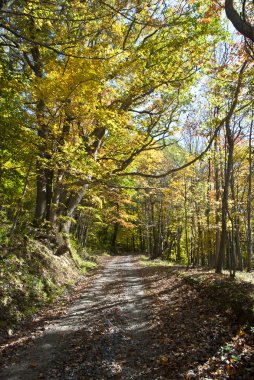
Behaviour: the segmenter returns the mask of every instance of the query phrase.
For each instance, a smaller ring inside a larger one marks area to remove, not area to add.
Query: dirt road
[[[149,346],[149,329],[151,325],[149,321],[150,312],[148,299],[146,298],[142,281],[138,274],[137,259],[130,256],[116,257],[109,261],[102,273],[80,298],[68,311],[67,315],[47,325],[44,334],[39,338],[34,340],[29,346],[22,349],[15,355],[15,361],[11,363],[0,373],[1,379],[11,380],[18,379],[105,379],[117,377],[124,379],[133,379],[146,378],[147,367],[141,368],[142,363],[147,361],[143,356],[148,354],[147,350]]]
[[[48,317],[43,325],[39,325],[40,333],[30,333],[31,338],[15,346],[9,344],[4,350],[4,366],[0,374],[0,380],[35,380],[39,379],[50,380],[108,380],[112,379],[131,380],[166,380],[189,379],[209,380],[216,379],[248,380],[254,378],[254,350],[251,343],[252,335],[239,334],[240,327],[237,323],[233,313],[220,307],[207,296],[205,291],[200,291],[186,282],[174,272],[174,268],[146,266],[140,264],[138,257],[128,256],[110,258],[100,274],[94,276],[92,282],[76,291],[76,299],[72,300],[64,315],[53,319]],[[54,317],[56,308],[56,304],[52,311]]]

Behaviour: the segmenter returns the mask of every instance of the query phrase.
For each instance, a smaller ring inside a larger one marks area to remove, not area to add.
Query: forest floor
[[[24,379],[67,379],[86,380],[121,379],[125,380],[138,379],[150,380],[177,379],[237,379],[241,380],[254,378],[254,338],[249,300],[254,292],[252,284],[234,282],[208,274],[196,273],[185,275],[173,268],[162,266],[150,266],[141,262],[138,256],[119,256],[106,260],[102,270],[92,274],[77,286],[72,295],[59,300],[50,308],[46,308],[19,332],[1,345],[2,366],[0,378],[5,380]],[[240,307],[235,307],[238,298]],[[228,303],[231,296],[233,301]]]

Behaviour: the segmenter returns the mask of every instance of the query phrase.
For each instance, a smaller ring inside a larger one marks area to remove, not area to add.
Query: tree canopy
[[[0,66],[1,98],[0,103],[1,153],[0,158],[1,240],[4,245],[16,235],[38,228],[48,228],[54,231],[59,245],[56,254],[63,253],[70,249],[69,237],[74,235],[80,245],[104,246],[116,252],[118,244],[122,249],[145,250],[152,256],[173,257],[178,260],[184,259],[188,263],[214,265],[221,271],[223,259],[225,265],[248,266],[250,270],[252,217],[252,129],[253,103],[251,93],[253,85],[253,66],[251,41],[253,36],[251,5],[242,2],[242,12],[238,3],[226,0],[224,5],[213,1],[178,0],[174,1],[71,1],[1,1],[0,6]],[[242,42],[226,31],[223,9],[236,28],[247,40]]]

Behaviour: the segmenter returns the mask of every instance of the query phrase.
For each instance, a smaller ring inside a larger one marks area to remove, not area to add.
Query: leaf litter
[[[108,260],[102,273],[94,275],[80,283],[72,294],[57,302],[53,308],[47,308],[20,332],[14,334],[2,348],[3,360],[2,379],[78,379],[82,380],[125,379],[163,380],[178,379],[237,379],[242,380],[254,378],[253,332],[250,326],[242,326],[232,311],[220,308],[218,304],[207,295],[202,285],[198,288],[175,273],[164,267],[148,267],[140,263],[139,258],[124,256]],[[43,360],[35,360],[34,352],[38,349],[37,355],[42,353],[39,348],[40,339],[53,347],[49,348],[50,355]],[[53,340],[43,340],[47,334],[54,336]]]

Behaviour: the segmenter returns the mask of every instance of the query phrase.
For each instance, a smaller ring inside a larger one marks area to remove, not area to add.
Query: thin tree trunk
[[[119,223],[115,223],[114,225],[112,238],[111,243],[110,252],[113,254],[117,254],[117,238],[119,227]]]
[[[228,147],[228,151],[226,167],[223,193],[222,202],[222,222],[221,229],[220,246],[216,266],[216,273],[221,273],[222,271],[223,264],[225,253],[227,238],[227,218],[228,206],[229,190],[231,175],[232,175],[233,161],[234,141],[231,129],[229,124],[227,121],[226,126],[226,139]]]
[[[185,176],[184,178],[184,221],[185,239],[185,248],[187,259],[187,269],[189,269],[190,263],[189,245],[188,232],[188,219],[187,200],[187,181]]]
[[[252,117],[249,134],[249,158],[248,156],[249,164],[249,169],[248,184],[247,205],[247,271],[250,272],[251,270],[252,248],[252,225],[251,221],[252,215],[252,140],[253,122],[253,118],[254,116],[252,111]]]
[[[182,232],[182,228],[180,225],[177,229],[177,246],[176,261],[179,262],[181,261],[181,240]]]
[[[219,167],[217,159],[219,152],[217,139],[215,140],[214,149],[214,160],[215,164],[214,175],[215,188],[216,196],[216,218],[215,216],[216,223],[215,244],[215,260],[216,262],[219,255],[220,241],[220,232],[219,228],[220,218],[220,208],[219,204],[220,198],[220,192],[219,171]],[[218,137],[220,136],[218,133]]]
[[[47,203],[47,182],[45,164],[46,139],[48,131],[47,132],[47,127],[44,120],[45,104],[43,100],[40,100],[37,105],[37,111],[38,135],[40,139],[40,143],[38,156],[36,164],[36,200],[35,217],[35,221],[38,225],[44,220],[46,211]],[[40,74],[37,75],[40,77]]]
[[[23,190],[19,201],[18,204],[17,210],[13,223],[9,236],[10,240],[12,238],[15,232],[16,228],[18,224],[22,209],[22,206],[23,200],[27,191],[28,183],[29,178],[32,167],[32,163],[33,161],[31,159],[29,166],[26,176]]]

